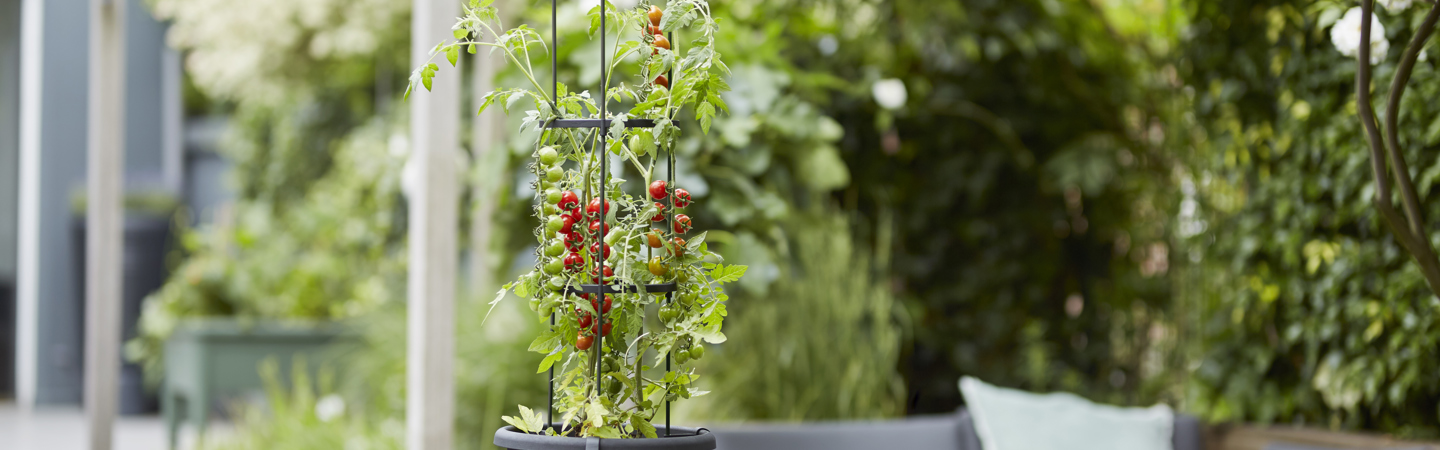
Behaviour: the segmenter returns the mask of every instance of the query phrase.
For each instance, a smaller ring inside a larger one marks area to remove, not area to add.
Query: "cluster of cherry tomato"
[[[675,360],[678,364],[684,364],[692,360],[698,360],[702,358],[704,354],[704,348],[699,342],[692,342],[688,336],[682,336],[676,343],[672,353]]]
[[[649,185],[647,190],[651,200],[664,200],[670,196],[670,205],[678,210],[691,205],[691,195],[684,189],[678,188],[674,189],[673,195],[667,190],[668,184],[665,180],[656,180]],[[690,217],[684,214],[675,214],[672,229],[677,234],[687,233],[693,226]],[[647,264],[648,270],[655,276],[663,277],[669,272],[660,256],[655,256]],[[664,247],[661,229],[652,229],[646,236],[646,245],[652,248],[659,248]],[[671,239],[670,256],[675,257],[683,256],[686,242],[683,238],[677,236]],[[657,210],[656,214],[651,218],[652,222],[663,222],[665,218],[665,210],[666,206],[663,202],[655,201],[654,205]]]
[[[587,261],[584,251],[594,260],[601,261],[601,271],[590,270],[590,282],[602,285],[614,274],[611,267],[603,263],[611,258],[611,247],[604,239],[611,227],[606,218],[612,206],[610,200],[595,198],[584,204],[576,192],[554,188],[565,175],[558,153],[552,147],[544,147],[538,153],[547,212],[546,231],[553,239],[543,247],[542,253],[549,258],[541,270],[550,276],[584,271]],[[667,181],[657,180],[649,185],[647,191],[657,211],[650,220],[657,225],[666,220],[666,199],[670,208],[685,208],[692,202],[690,193],[684,189],[669,190]],[[575,342],[576,348],[584,352],[593,346],[596,335],[608,336],[612,327],[609,318],[602,324],[589,313],[577,307],[575,316],[580,329]],[[660,28],[663,12],[658,6],[650,6],[646,33],[651,37],[652,55],[659,54],[659,49],[671,50],[671,44]],[[581,293],[580,297],[590,301],[594,311],[604,316],[610,312],[612,299],[610,295]],[[682,362],[703,356],[703,348],[687,344],[676,349],[676,358]],[[684,214],[674,214],[670,229],[676,234],[684,234],[692,228],[691,218]],[[667,305],[661,308],[661,321],[673,326],[681,314],[682,305]],[[665,248],[664,232],[657,227],[646,234],[644,243],[651,248]],[[677,236],[670,239],[668,257],[677,258],[684,256],[686,240]],[[665,277],[669,271],[662,258],[656,255],[647,265],[648,270],[657,277]],[[654,78],[654,84],[668,88],[670,81],[663,74]]]
[[[575,311],[579,328],[582,330],[577,337],[576,344],[577,349],[584,351],[589,350],[593,344],[594,335],[608,336],[612,328],[611,320],[607,317],[604,324],[598,324],[591,314],[577,307]],[[609,313],[612,308],[612,299],[610,295],[604,295],[603,302],[599,302],[589,294],[579,294],[583,298],[589,299],[593,309],[603,315]],[[610,270],[607,266],[604,270]],[[599,298],[599,294],[593,297]]]
[[[646,28],[647,33],[653,36],[652,47],[652,55],[658,54],[660,48],[671,49],[671,44],[659,27],[663,14],[662,10],[656,6],[652,5],[648,12],[649,23]],[[669,88],[669,80],[663,75],[658,75],[653,84]]]

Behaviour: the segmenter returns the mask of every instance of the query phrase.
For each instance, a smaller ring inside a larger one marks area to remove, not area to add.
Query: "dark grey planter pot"
[[[664,436],[664,428],[656,428],[662,437],[651,439],[646,438],[628,439],[608,439],[552,436],[523,433],[511,426],[505,426],[496,431],[494,441],[495,446],[512,450],[598,450],[602,449],[621,450],[714,450],[716,446],[715,436],[706,428],[671,427],[671,436]]]

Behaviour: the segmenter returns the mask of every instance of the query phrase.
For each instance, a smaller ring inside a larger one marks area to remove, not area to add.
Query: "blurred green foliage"
[[[313,381],[303,359],[296,359],[289,377],[283,377],[276,362],[272,359],[262,362],[259,369],[265,384],[265,405],[237,405],[234,418],[237,428],[244,431],[216,439],[209,439],[200,443],[200,448],[211,450],[272,450],[334,448],[361,450],[402,449],[405,429],[403,421],[390,420],[379,422],[366,420],[366,412],[346,403],[337,393],[335,370],[323,366]]]
[[[730,117],[717,119],[711,134],[686,133],[675,180],[696,196],[695,219],[729,259],[752,267],[732,304],[731,342],[717,347],[708,363],[741,366],[703,381],[719,388],[771,376],[767,390],[801,398],[838,386],[869,386],[865,394],[800,411],[781,394],[709,396],[716,408],[693,417],[819,419],[947,411],[961,404],[955,380],[963,374],[1026,390],[1068,390],[1102,401],[1131,404],[1167,401],[1211,419],[1302,423],[1431,438],[1440,434],[1437,301],[1369,206],[1372,182],[1353,104],[1354,63],[1330,44],[1330,26],[1353,2],[1333,0],[1098,0],[1092,1],[736,0],[716,3],[716,15],[727,18],[721,49],[733,69]],[[269,10],[301,37],[268,47],[274,60],[255,70],[257,81],[312,87],[295,96],[217,94],[236,85],[196,80],[197,87],[234,105],[237,127],[230,142],[244,199],[236,216],[254,245],[237,252],[241,226],[187,238],[195,254],[157,298],[172,311],[146,313],[146,321],[263,308],[275,314],[334,314],[359,295],[346,290],[373,276],[394,299],[403,273],[403,216],[393,184],[384,200],[318,203],[307,194],[345,164],[338,141],[361,141],[359,126],[394,95],[395,69],[406,61],[407,0],[375,0],[370,54],[313,53],[304,37],[326,35],[333,26],[300,20],[289,7]],[[515,403],[539,404],[531,397],[494,394],[543,378],[496,367],[534,367],[519,344],[463,352],[460,430],[492,430]],[[494,195],[496,204],[498,271],[529,265],[529,200],[525,164],[532,136],[512,135]],[[389,325],[355,360],[366,389],[345,390],[347,399],[394,418],[403,405],[403,350],[397,304],[373,316]],[[1401,137],[1423,194],[1440,180],[1436,61],[1418,65],[1402,113]],[[598,85],[598,47],[584,35],[579,8],[562,4],[559,78],[573,89]],[[1421,18],[1418,9],[1380,12],[1394,56]],[[318,246],[351,219],[386,250]],[[800,327],[771,331],[779,319],[804,316],[822,304],[836,311],[828,334]],[[818,353],[835,335],[878,336],[865,353],[825,359]],[[881,80],[899,80],[907,94],[898,109],[879,106],[873,88]],[[848,253],[855,286],[842,296],[814,283],[848,272],[836,262]],[[549,20],[548,3],[535,1],[520,19],[543,29]],[[386,158],[384,132],[364,136],[373,158]],[[344,264],[295,264],[306,251],[334,256]],[[1394,57],[1377,66],[1376,88],[1388,85]],[[753,361],[774,361],[788,347],[795,371]],[[370,176],[393,179],[399,161],[388,160]],[[246,274],[296,272],[313,283]],[[265,280],[240,296],[234,284],[247,277]],[[521,86],[517,73],[501,71],[497,85]],[[892,390],[903,378],[906,393],[897,407]],[[269,304],[304,292],[313,301]],[[869,359],[861,374],[839,367]],[[882,305],[897,302],[906,310],[890,316]],[[364,186],[366,178],[350,175],[344,186]]]
[[[905,388],[898,371],[904,335],[904,310],[884,281],[885,267],[855,242],[847,220],[832,213],[796,212],[783,222],[785,229],[802,231],[790,234],[783,251],[790,256],[768,298],[743,302],[730,309],[734,318],[726,328],[730,339],[705,361],[705,373],[712,373],[710,386],[718,395],[703,396],[676,415],[726,421],[761,420],[784,421],[890,418],[904,414]]]
[[[270,203],[253,199],[239,201],[215,223],[179,232],[182,251],[187,255],[164,286],[145,300],[139,335],[125,345],[127,357],[143,362],[150,378],[159,377],[164,341],[184,317],[235,316],[254,319],[273,318],[322,320],[360,316],[401,296],[405,282],[404,221],[400,207],[400,170],[404,156],[394,153],[387,143],[395,127],[379,118],[339,143],[333,156],[336,165],[307,190],[291,199],[284,213],[276,213]]]
[[[1372,206],[1374,186],[1355,104],[1355,60],[1341,55],[1330,43],[1330,27],[1354,2],[1328,1],[1198,1],[1190,10],[1192,26],[1176,62],[1199,127],[1184,167],[1184,183],[1195,191],[1197,232],[1183,240],[1184,252],[1199,262],[1188,277],[1186,295],[1194,305],[1199,350],[1188,397],[1210,419],[1297,423],[1383,431],[1411,437],[1440,437],[1440,387],[1434,374],[1440,373],[1440,300],[1427,290],[1415,264],[1398,246]],[[1401,110],[1400,139],[1421,193],[1433,192],[1440,173],[1435,150],[1440,141],[1440,106],[1431,101],[1440,89],[1440,74],[1433,58],[1417,65]],[[1375,67],[1376,102],[1383,102],[1400,52],[1423,15],[1424,4],[1401,12],[1376,7],[1390,43],[1389,57]],[[1429,202],[1428,217],[1440,215],[1440,204]]]
[[[138,337],[126,343],[126,357],[143,363],[151,380],[158,377],[164,342],[178,322],[188,317],[219,316],[324,320],[362,315],[403,293],[405,220],[400,189],[400,170],[405,160],[403,113],[392,113],[385,106],[396,94],[389,87],[399,85],[407,55],[388,50],[405,47],[397,41],[408,35],[408,4],[388,0],[280,2],[232,2],[220,0],[151,0],[156,17],[171,22],[168,43],[186,52],[187,85],[203,96],[209,113],[229,116],[219,149],[234,166],[228,180],[237,193],[235,202],[197,221],[203,225],[190,229],[191,215],[178,216],[182,259],[163,288],[146,299]]]
[[[1175,398],[1178,392],[1166,379],[1175,339],[1170,320],[1169,209],[1178,198],[1170,180],[1163,125],[1171,107],[1157,90],[1161,75],[1151,70],[1150,49],[1121,35],[1097,2],[1011,1],[927,2],[901,1],[840,1],[832,2],[770,2],[750,13],[757,17],[786,17],[784,42],[806,43],[789,47],[788,59],[808,72],[828,74],[798,88],[845,128],[840,148],[853,180],[837,198],[868,221],[859,228],[870,237],[894,232],[893,259],[893,278],[915,319],[915,342],[904,360],[911,412],[943,412],[960,405],[957,380],[963,373],[1008,386],[1037,390],[1067,390],[1109,402],[1142,403]],[[908,100],[893,110],[880,106],[875,83],[888,78],[904,82]],[[1170,13],[1146,17],[1156,28],[1175,25]]]

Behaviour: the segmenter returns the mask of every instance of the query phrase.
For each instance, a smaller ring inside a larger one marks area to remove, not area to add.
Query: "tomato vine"
[[[422,85],[428,91],[440,67],[433,60],[443,54],[452,67],[458,64],[460,52],[476,53],[481,46],[503,52],[506,60],[518,67],[533,88],[498,89],[486,95],[479,113],[498,102],[507,114],[529,98],[520,132],[539,132],[530,169],[535,176],[537,260],[534,269],[502,287],[492,306],[512,293],[527,299],[541,321],[557,320],[528,347],[545,355],[537,372],[556,370],[554,407],[560,418],[558,430],[542,424],[543,418],[522,405],[520,416],[503,418],[522,432],[615,438],[657,436],[652,422],[665,402],[707,393],[694,385],[699,376],[689,362],[704,357],[704,343],[717,344],[726,341],[721,329],[728,297],[722,286],[743,277],[746,266],[725,264],[722,256],[709,250],[704,232],[690,233],[690,218],[680,212],[692,203],[687,191],[657,179],[656,163],[668,159],[682,130],[673,123],[681,112],[693,114],[707,134],[715,115],[729,111],[720,94],[730,89],[724,78],[729,72],[714,45],[718,26],[705,0],[670,0],[657,15],[655,7],[620,10],[605,2],[589,11],[591,36],[603,31],[618,30],[619,37],[608,51],[601,98],[556,82],[552,96],[536,79],[531,56],[535,52],[552,53],[540,34],[525,24],[505,31],[490,0],[471,0],[453,28],[454,38],[434,46],[429,60],[413,71],[406,95]],[[600,283],[624,286],[677,283],[670,300],[658,293],[570,294],[568,288]],[[625,181],[601,170],[607,155],[615,155],[632,165],[650,189],[636,197],[621,190]],[[603,128],[546,128],[553,119],[598,118],[609,122]],[[641,82],[632,86],[614,79],[631,54],[645,58],[636,68]],[[674,34],[683,30],[699,36],[682,47],[657,31]],[[645,328],[646,307],[658,310],[659,327]],[[653,119],[654,127],[627,128],[628,119]],[[668,356],[676,365],[661,370]]]

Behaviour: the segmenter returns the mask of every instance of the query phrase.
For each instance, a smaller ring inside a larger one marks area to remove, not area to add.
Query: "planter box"
[[[202,433],[217,402],[222,399],[240,396],[263,389],[263,383],[258,371],[258,364],[271,357],[280,365],[282,375],[288,375],[295,357],[303,357],[312,371],[325,362],[325,353],[327,346],[352,337],[337,324],[290,321],[241,321],[233,319],[196,319],[182,322],[165,344],[164,367],[164,385],[161,401],[172,449],[175,445],[180,422],[188,420],[199,426]]]

